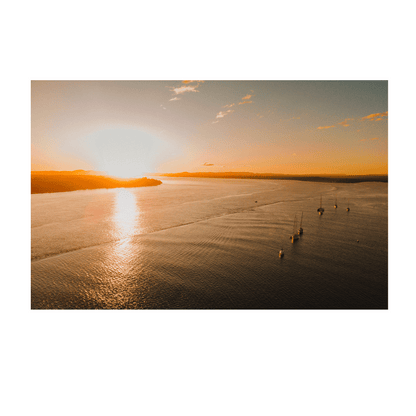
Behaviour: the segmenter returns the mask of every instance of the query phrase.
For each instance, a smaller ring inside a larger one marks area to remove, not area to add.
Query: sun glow
[[[127,128],[114,128],[98,131],[86,137],[83,144],[85,156],[93,162],[96,171],[105,172],[110,176],[121,178],[136,178],[145,176],[145,174],[155,172],[159,163],[163,162],[165,158],[171,156],[172,152],[172,146],[168,143],[146,132],[140,130]]]
[[[106,174],[112,177],[125,179],[134,178],[139,178],[144,176],[146,172],[147,171],[139,166],[116,166],[118,165],[113,166],[109,165],[111,166],[106,167],[104,171]]]

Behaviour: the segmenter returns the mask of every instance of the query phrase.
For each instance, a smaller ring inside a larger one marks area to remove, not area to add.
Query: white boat
[[[346,210],[347,212],[350,211],[349,204],[349,199],[348,202]]]
[[[279,258],[282,258],[284,256],[284,252],[282,248],[279,252]]]
[[[304,234],[303,233],[302,222],[303,216],[303,212],[302,212],[300,224],[300,228],[298,230],[298,235]]]
[[[322,208],[322,196],[321,194],[320,201],[320,208],[317,209],[317,212],[320,214],[318,215],[322,215],[324,211],[324,208]]]
[[[297,233],[297,225],[296,214],[295,216],[293,229],[293,233],[291,237],[290,237],[293,244],[296,240],[300,239],[299,238],[299,235]]]

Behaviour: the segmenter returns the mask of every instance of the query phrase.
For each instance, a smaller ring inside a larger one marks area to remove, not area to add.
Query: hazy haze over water
[[[338,184],[293,181],[175,178],[162,178],[163,184],[158,187],[83,191],[49,194],[32,195],[32,308],[387,308],[387,183]],[[304,234],[294,245],[290,241],[295,213],[299,221],[302,211]],[[316,211],[321,193],[325,212],[321,217]],[[282,247],[285,251],[284,259],[279,259],[278,251]],[[333,208],[335,195],[338,199],[338,209]],[[345,211],[349,198],[351,211]]]

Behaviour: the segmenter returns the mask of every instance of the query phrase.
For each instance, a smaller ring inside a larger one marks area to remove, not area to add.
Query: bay
[[[285,180],[267,180],[172,178],[163,177],[161,186],[144,188],[98,190],[32,195],[32,264],[32,309],[39,309],[359,309],[386,309],[388,305],[388,245],[387,238],[388,212],[386,183],[368,182],[353,184],[308,182]],[[293,245],[290,240],[295,216],[299,220],[303,212],[303,235]],[[317,212],[321,195],[325,212],[321,217]],[[285,256],[279,259],[278,252],[283,247]],[[333,207],[337,197],[338,209]]]

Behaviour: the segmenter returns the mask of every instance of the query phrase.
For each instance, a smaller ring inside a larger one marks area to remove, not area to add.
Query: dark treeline
[[[47,171],[49,172],[31,172],[31,194],[45,193],[64,192],[93,189],[108,188],[128,188],[159,185],[163,182],[159,180],[151,179],[145,177],[137,179],[122,180],[104,176],[89,174],[83,171],[63,172]]]
[[[176,177],[190,177],[213,178],[247,179],[268,179],[291,180],[323,182],[354,183],[371,181],[384,182],[388,182],[388,175],[306,175],[294,175],[272,174],[267,173],[261,174],[246,172],[191,172],[193,173],[185,172],[178,173],[162,174],[159,176]]]

